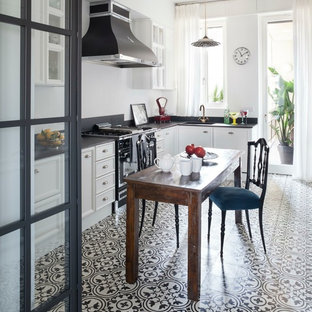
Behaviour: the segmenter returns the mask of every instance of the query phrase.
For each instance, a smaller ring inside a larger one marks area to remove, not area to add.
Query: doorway
[[[294,66],[293,43],[293,24],[291,16],[285,15],[283,16],[272,16],[263,18],[263,23],[262,50],[263,54],[262,65],[262,98],[260,112],[262,112],[263,120],[261,124],[262,132],[270,147],[269,173],[292,174],[294,118],[294,94],[293,90],[294,84]]]

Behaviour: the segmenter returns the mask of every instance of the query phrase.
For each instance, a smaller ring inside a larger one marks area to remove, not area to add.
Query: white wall
[[[156,100],[159,96],[164,96],[168,98],[168,113],[175,113],[175,91],[145,90],[133,89],[131,85],[132,74],[131,73],[132,69],[123,69],[83,62],[82,63],[82,118],[119,114],[125,114],[125,120],[130,120],[130,104],[141,103],[146,103],[149,117],[157,114],[158,110]]]
[[[130,104],[139,103],[146,103],[149,117],[157,114],[158,110],[156,103],[156,98],[163,96],[168,97],[168,113],[174,113],[176,109],[176,96],[174,90],[167,91],[157,90],[136,89],[132,88],[132,69],[124,69],[90,63],[83,61],[82,64],[82,118],[119,114],[125,114],[125,120],[130,119]],[[150,18],[155,22],[168,28],[173,30],[174,20],[174,6],[172,2],[167,0],[160,0],[156,1],[148,0],[119,0],[118,2]],[[84,36],[89,24],[89,3],[85,0],[83,0],[82,21],[82,32]]]
[[[258,20],[257,15],[248,15],[246,16],[239,16],[229,17],[227,21],[227,72],[226,76],[227,82],[227,100],[230,111],[238,111],[241,109],[249,109],[249,117],[257,117],[258,89]],[[238,65],[233,59],[233,51],[239,47],[246,47],[250,50],[251,55],[248,61],[245,65]]]

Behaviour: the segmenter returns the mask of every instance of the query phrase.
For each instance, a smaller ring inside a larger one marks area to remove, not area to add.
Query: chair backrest
[[[156,157],[156,138],[147,136],[145,134],[141,134],[143,135],[139,136],[137,143],[136,141],[137,153],[138,169],[139,171],[154,165],[154,160]]]
[[[250,182],[262,189],[261,195],[260,199],[263,201],[265,196],[267,184],[268,172],[269,150],[269,146],[264,138],[261,138],[255,141],[248,142],[247,168],[246,186],[244,187],[249,190]]]

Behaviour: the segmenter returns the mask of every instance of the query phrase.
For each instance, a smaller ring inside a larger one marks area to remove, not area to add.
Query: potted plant
[[[294,127],[294,80],[288,81],[284,80],[282,76],[277,72],[275,68],[269,67],[269,71],[278,78],[278,86],[273,91],[269,88],[268,92],[275,104],[274,109],[269,113],[273,116],[273,121],[270,126],[273,130],[279,141],[278,149],[280,156],[282,164],[293,164],[293,149]]]

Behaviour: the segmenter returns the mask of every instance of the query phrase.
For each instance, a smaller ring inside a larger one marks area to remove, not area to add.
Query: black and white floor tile
[[[142,311],[146,312],[185,311],[196,311],[267,312],[312,311],[312,185],[292,180],[289,176],[270,176],[264,212],[264,227],[267,249],[265,256],[259,231],[257,210],[250,213],[253,241],[249,239],[245,225],[234,225],[234,213],[228,213],[226,224],[224,255],[223,261],[219,258],[220,238],[220,210],[215,206],[213,210],[212,231],[209,245],[207,241],[207,202],[203,203],[201,296],[200,301],[194,302],[187,299],[187,207],[180,207],[180,248],[176,250],[174,219],[174,210],[172,205],[160,204],[155,227],[151,226],[153,207],[152,203],[148,201],[146,218],[139,245],[139,280],[134,284],[126,284],[125,279],[125,210],[121,208],[116,215],[105,219],[83,233],[82,265],[83,311],[90,312],[94,311],[121,312]],[[47,289],[50,296],[64,285],[62,270],[58,260],[63,258],[62,248],[45,256],[41,262],[43,272],[38,271],[37,279],[42,288],[36,291],[38,301],[44,300]],[[60,305],[52,311],[64,312],[64,305]]]

